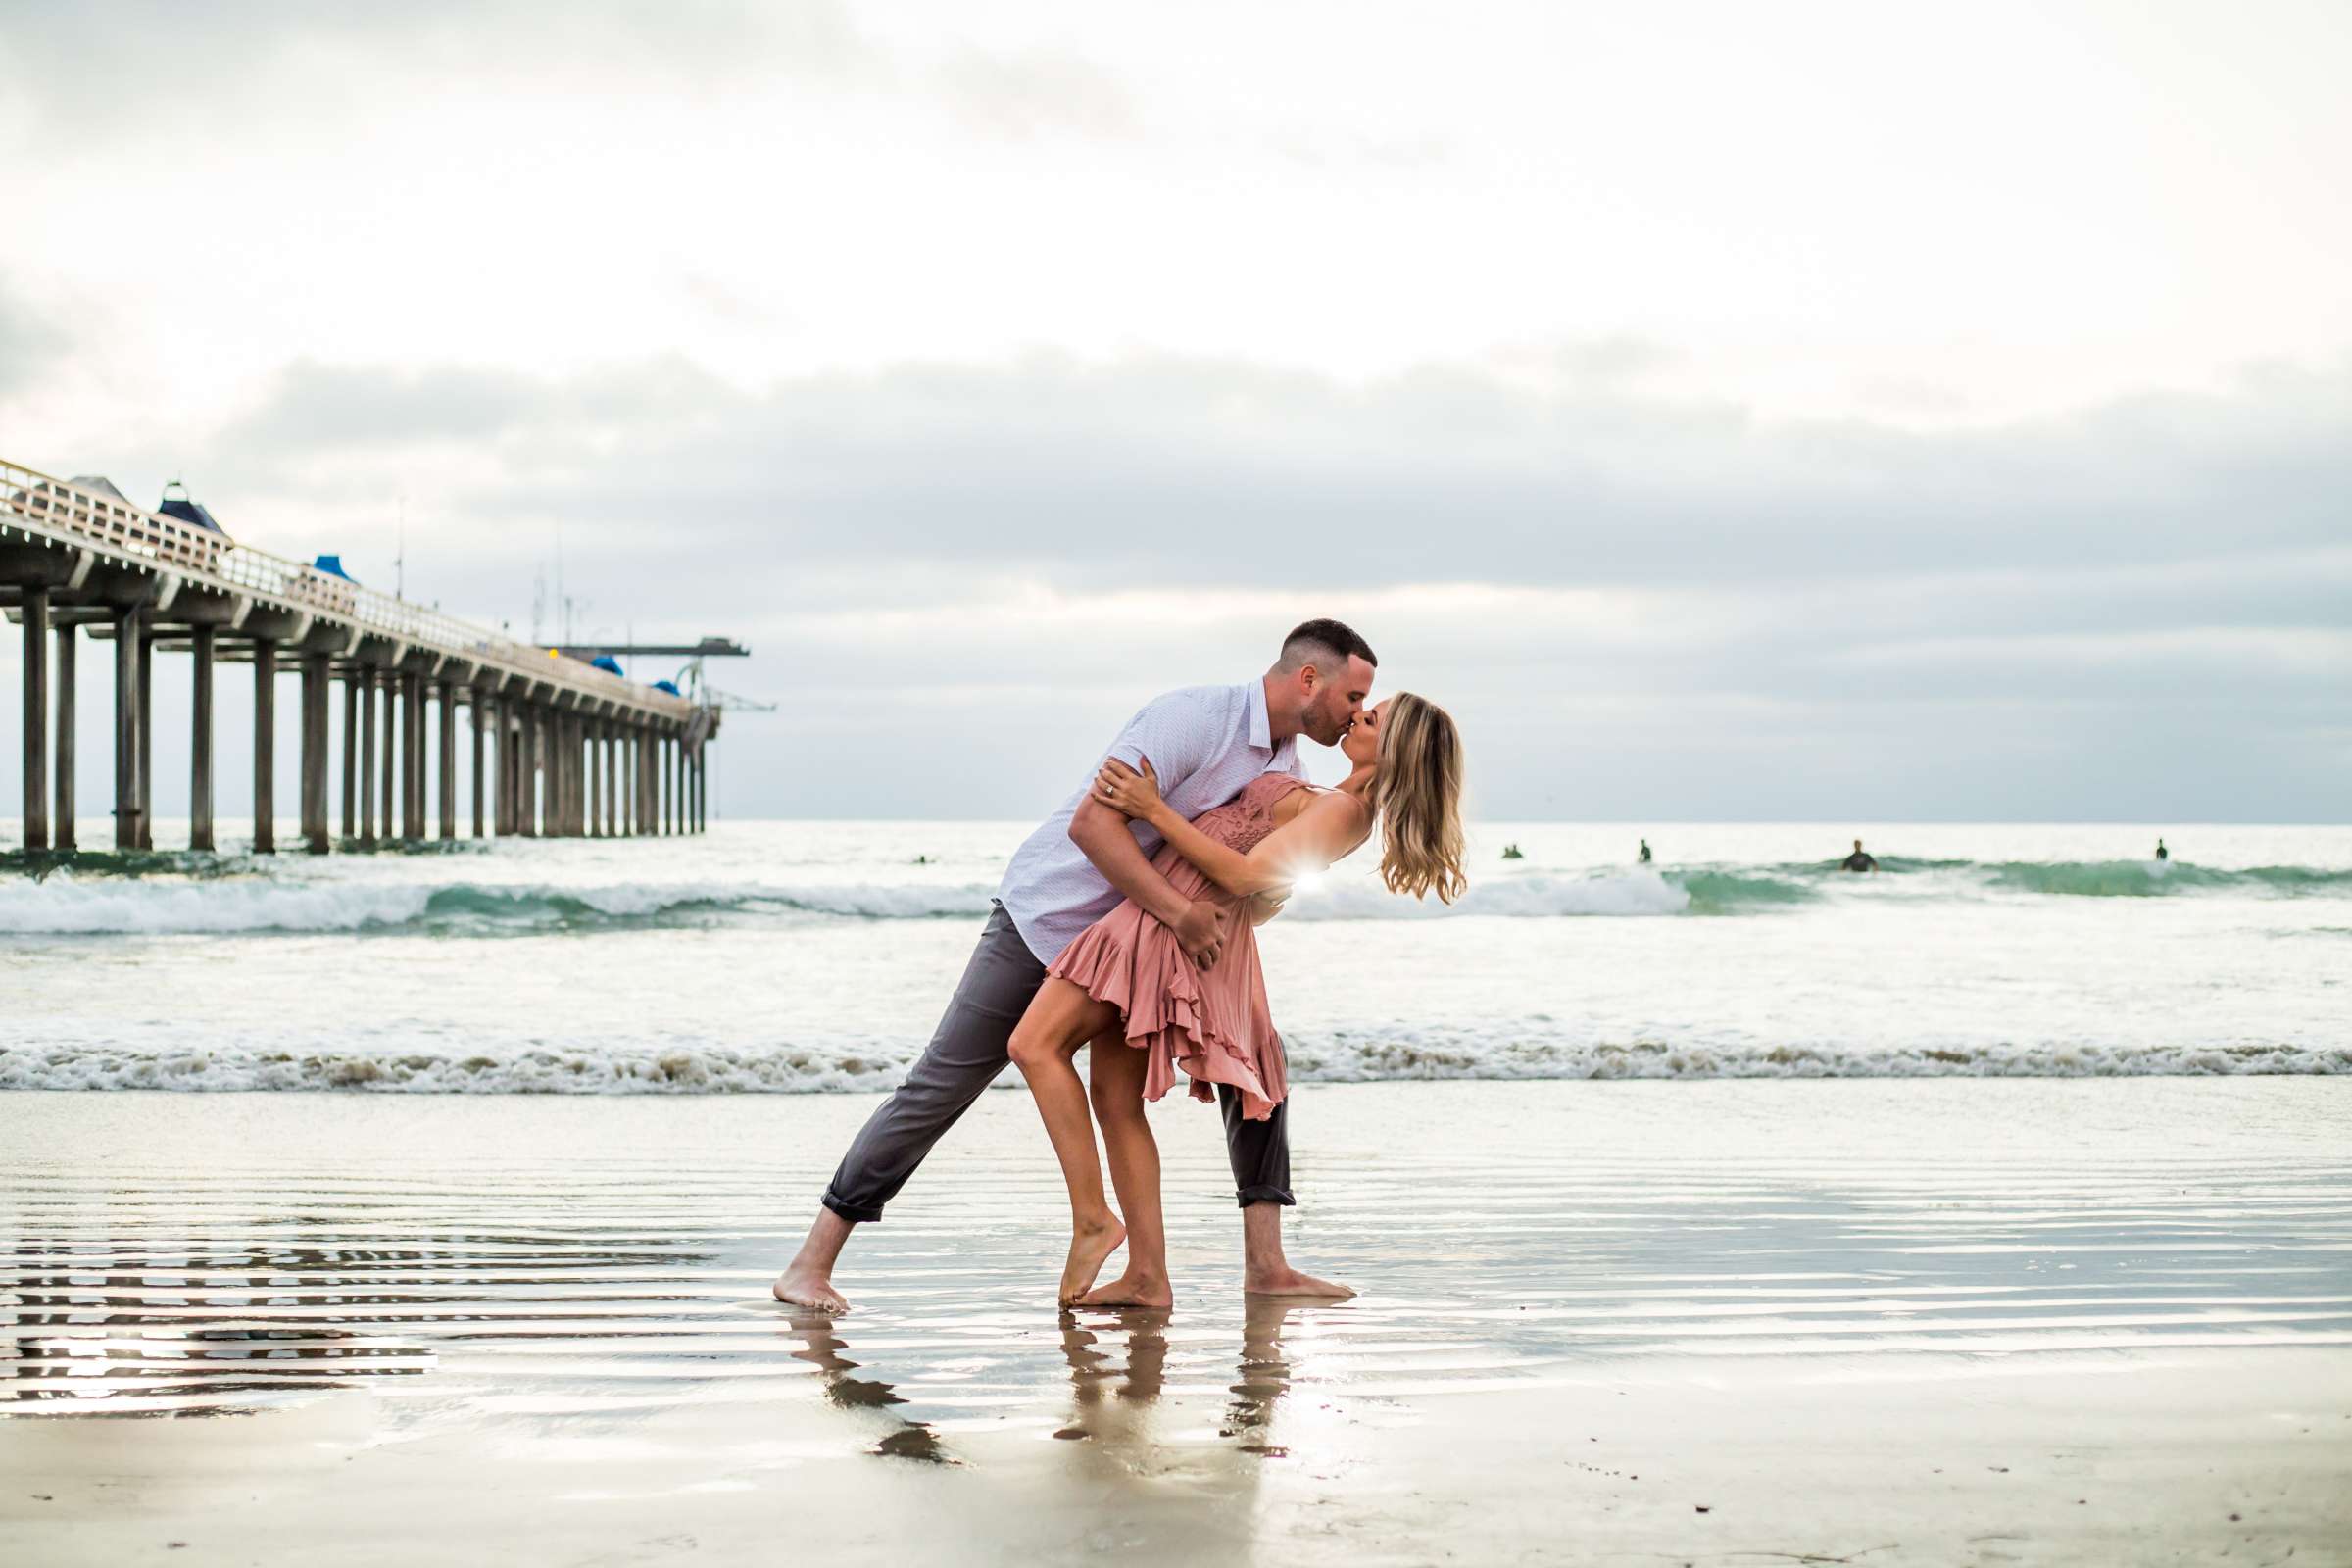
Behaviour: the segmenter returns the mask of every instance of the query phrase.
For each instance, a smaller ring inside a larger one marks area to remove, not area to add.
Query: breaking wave
[[[826,915],[886,919],[985,914],[993,888],[896,886],[767,888],[636,884],[578,887],[480,884],[428,885],[284,882],[267,879],[166,882],[150,879],[82,880],[60,874],[42,883],[0,883],[0,933],[33,934],[302,932],[406,932],[462,936],[655,925],[684,925],[760,917]]]
[[[2234,870],[2208,868],[2179,861],[2119,860],[2088,862],[1997,862],[1983,868],[1987,880],[1999,888],[2061,896],[2091,897],[2148,897],[2215,890],[2292,896],[2314,894],[2352,894],[2352,871],[2299,866],[2265,866]]]
[[[270,875],[251,860],[150,855],[118,863],[86,854],[35,876],[0,877],[0,934],[37,935],[290,933],[332,932],[475,936],[831,917],[875,920],[979,917],[988,911],[995,883],[843,882],[838,884],[626,883],[588,886],[365,881]],[[2029,862],[1907,861],[1886,858],[1880,878],[1850,877],[1826,864],[1563,871],[1522,870],[1480,878],[1452,907],[1390,896],[1366,878],[1339,878],[1295,897],[1285,918],[1305,921],[1460,917],[1724,916],[1767,914],[1841,896],[1860,896],[2134,898],[2227,894],[2267,898],[2352,897],[2352,870],[2298,866],[2217,869],[2171,861]]]
[[[750,1048],[696,1042],[659,1046],[585,1042],[478,1054],[389,1047],[298,1051],[214,1045],[149,1052],[92,1045],[0,1047],[0,1090],[336,1091],[429,1094],[677,1095],[882,1091],[897,1085],[919,1043]],[[2166,1046],[2072,1044],[1854,1046],[1662,1040],[1578,1041],[1532,1034],[1401,1029],[1380,1033],[1302,1033],[1287,1036],[1293,1082],[1576,1079],[1618,1080],[2340,1075],[2352,1073],[2352,1047],[2316,1048],[2285,1045]],[[1018,1087],[1018,1074],[1006,1073],[997,1087]]]

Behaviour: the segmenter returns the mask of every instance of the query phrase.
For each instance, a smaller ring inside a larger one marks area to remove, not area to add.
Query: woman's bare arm
[[[1227,892],[1241,899],[1287,886],[1292,878],[1275,874],[1273,868],[1210,838],[1161,801],[1144,817],[1177,852]]]
[[[1321,872],[1358,847],[1367,836],[1370,824],[1368,809],[1352,795],[1336,791],[1318,791],[1300,811],[1255,846],[1245,859],[1253,866],[1265,866],[1286,886],[1300,876]]]
[[[1343,794],[1318,794],[1305,808],[1246,855],[1214,841],[1170,808],[1159,796],[1148,762],[1140,774],[1114,760],[1106,763],[1094,791],[1096,800],[1151,824],[1188,860],[1224,890],[1240,899],[1288,887],[1300,875],[1323,869],[1360,843],[1366,826],[1362,805]]]

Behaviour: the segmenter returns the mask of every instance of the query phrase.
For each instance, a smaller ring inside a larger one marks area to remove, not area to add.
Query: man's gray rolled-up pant
[[[885,1208],[941,1137],[1009,1063],[1008,1045],[1013,1030],[1045,979],[1045,965],[1031,953],[1005,909],[998,903],[930,1044],[901,1085],[867,1121],[846,1153],[823,1198],[825,1206],[851,1223],[879,1221]],[[1286,1097],[1263,1122],[1246,1119],[1238,1092],[1220,1085],[1219,1096],[1239,1202],[1292,1204]]]

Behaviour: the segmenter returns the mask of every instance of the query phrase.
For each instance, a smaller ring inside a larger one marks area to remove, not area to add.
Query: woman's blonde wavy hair
[[[1399,692],[1391,701],[1381,728],[1378,770],[1371,786],[1369,804],[1380,819],[1383,837],[1381,878],[1390,891],[1421,898],[1432,892],[1448,905],[1467,890],[1463,862],[1465,847],[1460,811],[1464,765],[1458,726],[1443,709],[1411,693]]]

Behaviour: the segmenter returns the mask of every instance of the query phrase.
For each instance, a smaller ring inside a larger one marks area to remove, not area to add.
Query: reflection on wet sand
[[[888,1414],[893,1407],[908,1403],[888,1381],[853,1376],[862,1365],[843,1354],[847,1347],[832,1318],[818,1313],[793,1312],[788,1315],[790,1333],[804,1342],[804,1348],[790,1353],[796,1358],[817,1366],[825,1400],[836,1408],[856,1412],[878,1411]],[[871,1449],[877,1455],[938,1463],[956,1462],[941,1446],[938,1434],[929,1422],[892,1414],[893,1427]]]
[[[666,1271],[704,1263],[709,1255],[625,1238],[603,1242],[482,1231],[445,1232],[391,1241],[241,1246],[202,1236],[141,1235],[98,1230],[18,1235],[10,1249],[5,1298],[15,1336],[0,1410],[17,1413],[175,1417],[241,1413],[375,1379],[428,1373],[440,1355],[412,1336],[420,1331],[443,1340],[523,1333],[543,1337],[601,1338],[616,1319],[679,1298]],[[378,1217],[362,1212],[342,1219],[354,1233],[377,1228]]]
[[[1058,1441],[1089,1446],[1085,1469],[1146,1475],[1160,1468],[1160,1450],[1180,1444],[1180,1437],[1163,1430],[1161,1399],[1168,1387],[1173,1314],[1165,1309],[1121,1308],[1061,1313],[1057,1338],[1070,1384],[1068,1416],[1052,1436]],[[934,1420],[903,1412],[916,1401],[849,1354],[851,1344],[837,1318],[798,1312],[787,1314],[785,1333],[801,1347],[789,1353],[816,1368],[826,1403],[863,1419],[880,1412],[890,1427],[868,1449],[878,1456],[958,1464]],[[1293,1365],[1283,1344],[1286,1327],[1307,1306],[1301,1302],[1250,1298],[1243,1314],[1242,1341],[1217,1433],[1236,1453],[1280,1458],[1288,1449],[1271,1442],[1279,1409],[1293,1383]]]
[[[1245,1311],[1245,1334],[1238,1377],[1221,1436],[1242,1439],[1241,1451],[1272,1457],[1285,1457],[1288,1449],[1270,1445],[1274,1417],[1279,1404],[1292,1386],[1292,1367],[1282,1348],[1283,1333],[1295,1314],[1302,1310],[1302,1302],[1251,1297]]]
[[[776,1197],[820,1186],[844,1109],[816,1101],[733,1108],[719,1103],[429,1103],[333,1099],[0,1098],[0,1416],[183,1415],[281,1406],[356,1389],[387,1433],[577,1420],[609,1426],[789,1398],[889,1418],[884,1452],[977,1463],[983,1433],[1074,1434],[1054,1449],[1264,1456],[1323,1454],[1387,1401],[1581,1376],[1597,1364],[1729,1360],[1850,1367],[1922,1354],[1952,1360],[2352,1345],[2351,1184],[2331,1108],[2297,1086],[2132,1084],[2089,1093],[2063,1118],[2024,1092],[1842,1086],[1850,1115],[1822,1122],[1813,1098],[1729,1087],[1600,1096],[1573,1085],[1433,1090],[1456,1120],[1430,1124],[1429,1098],[1326,1086],[1338,1132],[1379,1154],[1328,1154],[1301,1251],[1367,1292],[1342,1310],[1245,1302],[1230,1257],[1231,1211],[1186,1197],[1171,1209],[1193,1288],[1174,1314],[1053,1313],[1053,1185],[1019,1102],[976,1106],[957,1168],[855,1252],[853,1318],[782,1335],[764,1286],[798,1231]],[[1452,1200],[1470,1148],[1507,1149],[1514,1179],[1467,1214]],[[1201,1194],[1222,1182],[1216,1150],[1171,1150],[1172,1192]]]
[[[1071,1419],[1054,1435],[1057,1440],[1092,1441],[1117,1451],[1151,1446],[1152,1407],[1164,1388],[1171,1311],[1152,1308],[1113,1308],[1061,1314],[1060,1339],[1071,1381]]]

